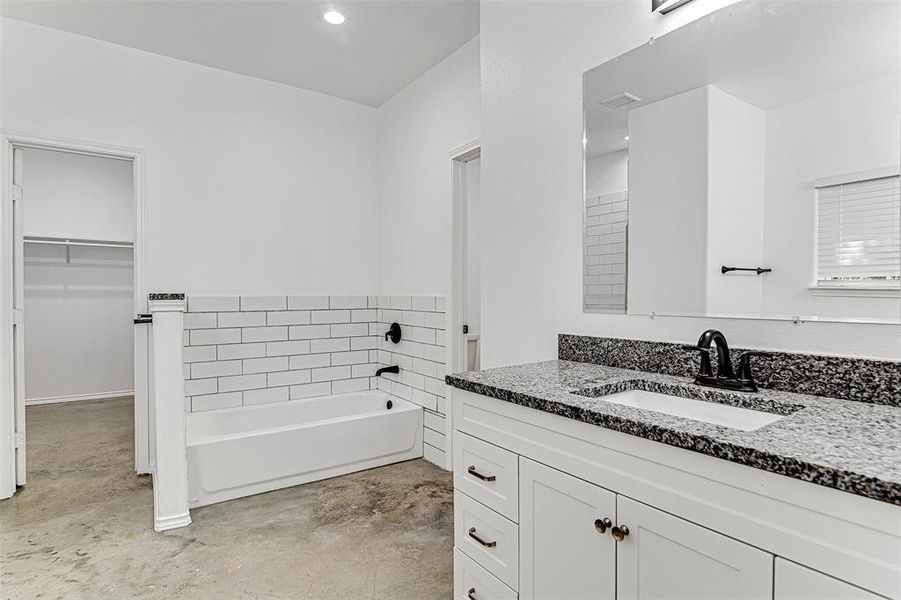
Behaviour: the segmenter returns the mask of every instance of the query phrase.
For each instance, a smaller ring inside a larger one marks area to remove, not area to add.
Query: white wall
[[[722,265],[753,267],[762,264],[763,244],[765,112],[712,86],[706,85],[635,109],[629,112],[630,151],[629,282],[629,314],[761,315],[761,276],[745,272],[721,273]]]
[[[134,387],[133,358],[133,265],[131,249],[72,247],[68,263],[65,247],[25,244],[25,392],[27,401],[129,393]],[[82,155],[26,149],[23,153],[24,227],[26,235],[100,239],[124,241],[133,239],[134,206],[131,162]]]
[[[707,264],[708,125],[707,88],[699,88],[629,111],[630,156],[629,183],[628,288],[628,313],[643,314],[654,312],[703,314],[706,306]]]
[[[24,223],[24,233],[29,236],[70,237],[101,240],[134,241],[134,207],[132,162],[70,153],[25,149],[23,153],[25,181],[28,195]]]
[[[765,280],[763,294],[764,312],[771,314],[845,316],[876,318],[898,318],[898,298],[820,297],[812,295],[808,289],[815,279],[815,191],[812,185],[815,179],[897,165],[901,159],[901,117],[897,108],[901,105],[901,78],[894,76],[876,80],[767,111],[765,261],[775,269]]]
[[[390,294],[448,294],[450,275],[452,178],[451,151],[477,139],[480,131],[479,104],[479,38],[474,38],[415,81],[378,109],[378,192],[380,208],[379,239],[380,291]]]
[[[763,244],[765,168],[765,111],[727,94],[714,86],[707,86],[708,112],[707,258],[707,295],[704,315],[761,315],[762,283],[767,276],[749,272],[722,273],[721,266],[755,267],[763,264]]]
[[[445,318],[444,299],[449,293],[451,261],[451,225],[453,184],[451,152],[478,139],[480,132],[480,69],[479,40],[476,36],[401,91],[378,109],[378,188],[379,210],[378,244],[380,304],[380,317],[385,325],[395,320],[403,325],[419,319],[416,296],[433,295],[441,298],[437,307],[441,318]],[[445,464],[446,405],[444,401],[443,363],[434,380],[425,377],[425,387],[421,386],[421,360],[415,359],[419,339],[412,344],[402,341],[399,350],[390,344],[379,349],[390,351],[386,357],[380,351],[380,361],[401,366],[400,377],[380,377],[380,388],[402,396],[411,389],[414,397],[424,391],[438,396],[437,406],[431,407],[424,403],[424,458],[441,466]],[[437,359],[444,363],[445,331],[435,336],[443,354]],[[478,235],[474,237],[470,250],[479,247]],[[466,169],[472,175],[479,165],[471,165]],[[391,310],[382,310],[387,297]],[[474,262],[479,260],[479,253],[473,253]],[[397,380],[407,385],[398,387]]]
[[[483,242],[483,367],[556,357],[556,334],[564,332],[686,342],[696,340],[701,331],[713,325],[721,329],[736,346],[901,359],[901,337],[896,326],[819,323],[794,324],[780,321],[626,316],[583,314],[581,307],[582,133],[582,72],[726,4],[731,0],[696,0],[664,16],[650,13],[648,3],[626,0],[602,2],[485,2],[481,3],[482,85],[482,165],[484,230],[493,232]]]
[[[627,190],[628,182],[628,165],[629,151],[625,149],[600,155],[586,159],[586,197],[597,196]]]
[[[0,119],[4,130],[137,148],[147,152],[146,192],[149,244],[150,290],[211,294],[370,293],[376,289],[378,261],[375,253],[378,217],[376,187],[376,110],[368,106],[4,18],[0,23],[0,76],[2,80]]]
[[[761,277],[751,272],[722,273],[721,266],[755,267],[763,263],[764,178],[765,162],[765,112],[732,96],[709,84],[632,110],[628,115],[631,144],[629,242],[629,314],[761,315]]]

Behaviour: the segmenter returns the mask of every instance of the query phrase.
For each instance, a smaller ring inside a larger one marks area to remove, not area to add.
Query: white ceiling
[[[839,89],[901,72],[901,4],[895,0],[819,0],[815,2],[775,0],[750,0],[732,5],[629,52],[586,73],[583,88],[589,157],[625,148],[623,137],[628,134],[627,110],[606,108],[597,101],[627,91],[641,98],[641,102],[630,105],[629,110],[708,84],[714,85],[735,97],[766,110]]]
[[[333,95],[373,106],[380,105],[479,32],[479,0],[197,0],[1,0],[1,15],[175,58]],[[320,16],[328,9],[337,9],[348,17],[342,26],[327,25]]]

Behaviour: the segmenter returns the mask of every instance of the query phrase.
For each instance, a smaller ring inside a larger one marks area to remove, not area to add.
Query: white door
[[[151,353],[150,344],[150,324],[146,317],[148,309],[147,295],[139,292],[139,277],[135,277],[134,297],[136,318],[134,320],[134,410],[135,444],[135,469],[138,474],[147,474],[152,472],[154,451],[153,446],[153,413],[150,401],[152,397],[152,382],[149,378]],[[136,242],[135,261],[135,270],[137,274],[137,244]]]
[[[155,451],[154,445],[153,392],[153,383],[150,377],[152,370],[151,359],[152,355],[149,317],[148,292],[145,285],[144,266],[145,251],[143,241],[144,218],[139,187],[141,164],[140,160],[133,160],[132,165],[135,187],[134,191],[135,203],[135,225],[133,258],[134,270],[133,298],[135,315],[134,332],[134,410],[135,444],[135,469],[138,474],[148,474],[153,472]]]
[[[16,485],[24,485],[26,481],[25,408],[24,319],[24,219],[23,152],[21,148],[13,147],[13,315],[13,343],[14,363],[13,378],[16,446],[15,451]]]
[[[617,496],[617,527],[627,533],[617,545],[617,599],[708,600],[760,600],[772,598],[773,572],[773,555],[687,521],[622,496]]]
[[[882,597],[857,587],[808,568],[777,557],[775,563],[774,600],[878,600]]]
[[[520,598],[556,600],[613,599],[616,591],[616,544],[610,533],[610,526],[616,523],[616,497],[614,493],[528,459],[520,458]]]

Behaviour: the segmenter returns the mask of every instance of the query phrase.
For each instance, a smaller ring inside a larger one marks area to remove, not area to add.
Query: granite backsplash
[[[759,387],[775,390],[895,406],[901,406],[901,362],[792,353],[772,351],[772,357],[755,357],[752,361],[754,377]],[[697,374],[699,362],[697,353],[684,350],[682,344],[661,342],[565,334],[558,336],[558,359],[581,362],[676,376],[692,377]],[[737,371],[739,356],[747,349],[729,348]]]

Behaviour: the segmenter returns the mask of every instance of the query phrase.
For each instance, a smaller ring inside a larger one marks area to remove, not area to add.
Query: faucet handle
[[[388,331],[384,335],[385,341],[391,340],[395,344],[399,343],[402,334],[400,324],[394,321],[391,325]]]
[[[695,345],[683,344],[685,345],[681,345],[681,349],[689,351],[710,352],[710,348],[707,348]]]
[[[751,368],[751,358],[755,356],[762,357],[772,357],[774,354],[770,352],[760,351],[748,351],[741,354],[739,360],[739,370],[738,379],[741,381],[753,382],[753,376]]]
[[[683,345],[680,347],[684,350],[700,352],[701,356],[701,361],[698,376],[713,377],[710,355],[710,348],[694,345]]]

